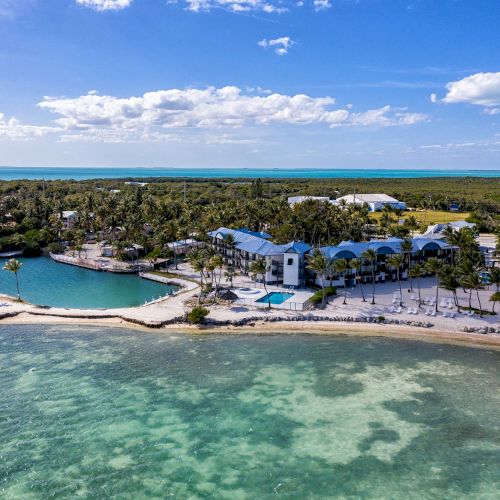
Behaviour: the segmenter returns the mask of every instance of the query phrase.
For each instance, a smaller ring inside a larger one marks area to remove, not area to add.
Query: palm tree
[[[22,263],[16,259],[11,259],[4,265],[3,269],[14,273],[16,279],[17,295],[18,300],[21,301],[20,293],[19,288],[18,272],[19,272],[22,266]]]
[[[397,269],[396,270],[397,278],[399,287],[400,295],[399,300],[400,298],[400,307],[404,306],[403,305],[402,293],[401,280],[401,268],[404,262],[404,258],[402,254],[395,254],[391,256],[387,259],[387,263]]]
[[[412,239],[408,237],[404,239],[401,243],[400,247],[402,252],[403,252],[403,256],[407,257],[407,261],[408,271],[410,286],[410,291],[413,292],[413,288],[411,270],[411,256],[413,248],[413,244]]]
[[[465,286],[471,290],[476,290],[477,298],[479,306],[479,312],[481,318],[482,316],[482,307],[479,294],[479,290],[483,287],[483,281],[481,275],[476,271],[475,271],[463,277],[463,282]]]
[[[268,270],[267,264],[264,259],[258,259],[252,263],[250,267],[250,271],[255,277],[262,276],[265,292],[268,299],[268,306],[270,310],[271,308],[270,296],[267,291],[266,281],[265,276]]]
[[[227,282],[230,284],[230,288],[233,288],[233,280],[235,275],[235,271],[234,267],[230,266],[231,267],[228,267],[224,274],[225,280]]]
[[[362,264],[361,260],[356,258],[357,259],[352,259],[349,263],[350,268],[354,270],[355,272],[356,282],[358,282],[359,274]],[[366,299],[364,293],[363,285],[361,280],[359,280],[359,283],[362,296],[362,301],[366,303]]]
[[[419,300],[419,307],[421,307],[422,302],[421,298],[421,294],[420,279],[424,274],[425,269],[424,269],[423,265],[417,262],[414,265],[411,269],[409,273],[412,277],[417,279],[418,292]]]
[[[349,267],[348,261],[345,259],[339,259],[335,261],[334,266],[335,271],[344,278],[344,298],[343,303],[344,305],[348,302],[346,302],[347,290],[347,285],[345,275]]]
[[[428,272],[435,274],[437,282],[436,284],[435,311],[438,312],[438,301],[440,281],[439,272],[442,266],[441,260],[435,257],[432,257],[426,261],[425,267]]]
[[[457,275],[455,267],[449,264],[445,264],[439,272],[441,283],[441,287],[447,291],[451,291],[454,297],[454,301],[457,308],[458,312],[460,312],[460,308],[456,291],[460,286],[460,282]]]
[[[368,249],[362,253],[361,256],[364,259],[370,262],[371,267],[372,279],[372,300],[371,305],[375,304],[375,266],[377,259],[377,252],[373,249]]]
[[[492,313],[495,313],[495,306],[496,302],[500,302],[500,293],[498,290],[491,295],[489,300],[493,303],[492,309]]]
[[[326,297],[325,288],[325,280],[331,269],[331,262],[323,252],[316,248],[308,259],[308,263],[307,267],[311,270],[316,273],[320,280],[322,291],[322,305],[324,305]]]
[[[496,289],[496,293],[500,291],[500,268],[496,267],[490,269],[490,276],[489,280],[491,284],[495,285]]]

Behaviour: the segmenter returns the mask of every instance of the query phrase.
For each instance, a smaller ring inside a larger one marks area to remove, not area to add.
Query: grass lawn
[[[401,216],[404,220],[410,216],[414,216],[418,221],[418,222],[426,225],[451,222],[461,220],[465,220],[469,217],[469,213],[460,212],[458,213],[454,212],[440,211],[427,210],[423,211],[407,211]],[[370,213],[370,217],[379,220],[383,212]]]

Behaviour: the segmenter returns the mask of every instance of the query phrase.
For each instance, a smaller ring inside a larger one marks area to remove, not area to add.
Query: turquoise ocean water
[[[243,168],[237,169],[223,168],[118,168],[52,167],[0,167],[0,180],[35,179],[73,179],[77,180],[97,178],[120,178],[175,177],[198,178],[320,178],[405,178],[474,176],[483,177],[500,177],[500,170],[457,170],[381,169],[337,169],[291,168],[275,169]]]
[[[23,299],[33,304],[84,309],[89,308],[112,308],[136,306],[168,294],[174,287],[142,279],[135,275],[125,275],[94,271],[69,265],[56,263],[46,256],[41,258],[18,259],[24,264],[19,273],[20,292]],[[17,294],[14,274],[1,269],[8,259],[0,259],[0,292],[13,296]]]
[[[358,499],[497,499],[500,495],[500,423],[497,412],[500,404],[500,352],[384,339],[296,335],[270,336],[193,336],[143,332],[118,328],[4,325],[0,327],[0,493],[1,499],[62,498],[118,498],[309,499],[329,498]]]

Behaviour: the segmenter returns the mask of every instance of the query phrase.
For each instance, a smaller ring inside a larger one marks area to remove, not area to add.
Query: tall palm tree
[[[495,306],[496,302],[500,302],[500,293],[499,291],[495,291],[490,297],[489,300],[493,303],[492,308],[492,313],[495,314]]]
[[[437,282],[436,283],[435,311],[438,312],[438,301],[439,293],[440,279],[439,272],[442,266],[441,260],[435,257],[430,257],[432,258],[428,259],[425,265],[425,269],[429,272],[435,274]]]
[[[335,271],[344,278],[344,298],[343,302],[344,306],[346,304],[347,290],[346,276],[345,275],[349,268],[348,260],[344,259],[339,259],[335,261],[334,266]]]
[[[322,291],[322,305],[324,305],[326,297],[325,288],[325,280],[331,269],[331,262],[325,254],[316,248],[308,259],[308,263],[307,267],[311,270],[316,273],[320,280]]]
[[[396,269],[396,273],[399,287],[400,294],[399,298],[400,306],[401,308],[403,305],[402,293],[401,280],[401,268],[404,262],[404,258],[402,254],[395,254],[390,256],[387,260],[388,264]]]
[[[371,266],[372,282],[372,300],[371,305],[375,304],[375,267],[377,259],[377,252],[373,249],[368,249],[362,253],[361,256],[364,260],[369,261]]]
[[[18,274],[22,266],[22,263],[16,259],[11,259],[4,265],[3,269],[14,273],[16,281],[17,293],[17,297],[19,301],[21,300],[19,287],[19,283]]]
[[[496,289],[496,293],[500,291],[500,268],[496,267],[490,269],[490,276],[489,280],[492,285],[495,285]]]
[[[483,288],[483,280],[479,272],[475,271],[463,277],[463,282],[467,288],[469,288],[471,291],[475,289],[479,306],[479,313],[482,318],[482,307],[479,292],[479,290]]]
[[[417,279],[417,283],[419,300],[419,306],[420,308],[422,303],[421,296],[421,292],[420,279],[424,274],[425,270],[422,264],[417,262],[413,266],[410,271],[410,276]]]
[[[362,296],[362,302],[366,302],[362,280],[360,280],[359,279],[359,272],[361,268],[362,264],[361,260],[356,258],[357,259],[352,259],[349,263],[350,268],[354,270],[355,271],[356,283],[359,280],[359,283]]]
[[[270,296],[267,291],[266,281],[265,276],[268,270],[267,264],[264,259],[259,259],[251,263],[250,271],[255,277],[262,276],[263,283],[266,295],[268,299],[268,306],[270,310],[271,308]]]
[[[441,287],[446,290],[452,292],[454,299],[455,304],[457,307],[458,312],[460,312],[460,307],[456,290],[460,287],[460,281],[457,274],[456,269],[453,265],[446,264],[440,269],[439,273],[441,282]]]
[[[233,280],[235,275],[235,271],[234,267],[230,266],[229,266],[225,272],[224,275],[226,283],[227,281],[230,285],[230,288],[233,288]]]
[[[404,239],[403,240],[400,246],[401,250],[406,258],[407,259],[408,273],[410,285],[410,291],[413,292],[413,287],[411,271],[411,256],[413,248],[413,243],[412,238],[408,237]]]

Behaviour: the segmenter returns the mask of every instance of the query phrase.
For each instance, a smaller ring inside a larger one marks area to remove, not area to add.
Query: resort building
[[[447,227],[451,228],[454,232],[458,232],[460,230],[464,228],[473,229],[477,226],[473,223],[469,223],[465,221],[455,221],[450,223],[429,225],[427,229],[423,234],[427,237],[432,238],[444,238],[444,232]]]
[[[280,245],[269,242],[269,235],[263,233],[256,233],[246,230],[235,230],[222,227],[209,233],[213,246],[226,262],[246,275],[250,274],[252,263],[260,259],[265,260],[267,271],[264,277],[266,283],[286,288],[299,289],[305,288],[309,282],[318,285],[348,286],[353,287],[360,280],[367,283],[372,281],[372,264],[361,257],[369,248],[377,253],[375,265],[375,282],[384,282],[388,280],[396,281],[398,271],[386,262],[391,255],[403,253],[401,246],[403,240],[398,238],[376,239],[365,242],[344,241],[335,246],[326,246],[319,249],[333,264],[340,259],[361,259],[361,268],[356,272],[350,269],[341,276],[333,271],[327,276],[320,276],[308,269],[307,260],[312,250],[311,246],[302,242],[293,242]],[[408,258],[411,258],[411,263],[425,263],[430,257],[449,258],[454,247],[439,239],[422,237],[412,239],[413,248],[410,255],[406,254],[400,275],[403,280],[408,278]]]
[[[381,211],[385,206],[389,206],[394,209],[405,210],[407,204],[385,194],[353,194],[351,195],[347,195],[337,198],[336,202],[340,204],[344,203],[347,204],[357,204],[362,205],[366,204],[368,207],[370,212]]]
[[[305,286],[305,255],[311,250],[310,246],[302,242],[293,242],[281,245],[275,244],[269,241],[271,235],[261,232],[254,232],[244,229],[235,230],[222,227],[215,231],[208,233],[214,247],[227,263],[239,270],[246,275],[250,273],[252,263],[260,259],[265,259],[267,270],[264,279],[267,284],[279,285],[288,288],[301,288]]]
[[[166,245],[169,249],[173,251],[175,255],[185,255],[191,251],[198,248],[202,248],[205,244],[192,238],[188,238],[188,239],[171,242]]]
[[[62,214],[61,219],[62,225],[64,230],[70,230],[74,227],[76,219],[77,219],[78,213],[77,211],[63,211]]]
[[[372,249],[377,253],[377,259],[375,263],[375,282],[384,282],[388,280],[397,281],[397,270],[386,263],[389,256],[396,254],[402,254],[401,245],[403,240],[398,238],[390,238],[383,240],[373,240],[366,242],[360,242],[344,241],[336,246],[321,247],[320,251],[333,262],[339,259],[361,259],[362,263],[361,268],[356,277],[353,270],[349,270],[343,277],[334,273],[326,277],[315,276],[314,280],[317,285],[330,285],[342,287],[346,286],[350,287],[355,286],[357,277],[362,281],[367,283],[372,281],[372,264],[361,258],[365,250]],[[453,247],[441,240],[431,239],[422,237],[412,239],[413,248],[410,256],[412,263],[424,263],[428,259],[432,257],[446,258],[451,254]],[[406,261],[401,270],[401,279],[408,279],[408,265]]]
[[[291,207],[295,206],[294,205],[308,201],[317,201],[331,203],[332,201],[329,197],[313,196],[296,196],[292,197],[288,197],[288,202]]]

